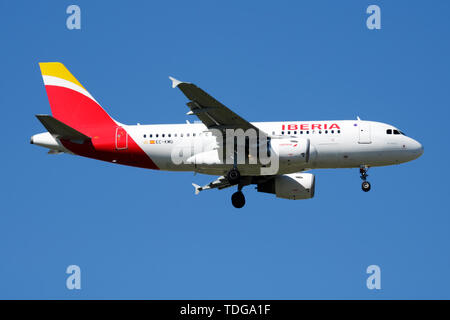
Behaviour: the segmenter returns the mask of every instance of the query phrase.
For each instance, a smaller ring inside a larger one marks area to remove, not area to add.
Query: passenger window
[[[183,137],[183,133],[182,134],[181,132],[180,137]]]
[[[146,138],[146,134],[144,134],[143,137]]]
[[[303,134],[303,131],[300,131],[300,134]]]
[[[281,131],[281,134],[284,135],[284,131]]]
[[[307,134],[309,134],[309,131],[306,131]]]
[[[337,133],[340,133],[342,131],[338,130],[337,129]]]
[[[294,131],[294,135],[297,135],[297,131]]]
[[[152,134],[150,134],[149,137],[152,138]]]
[[[191,135],[188,133],[185,135],[188,137]]]
[[[194,132],[193,134],[194,138],[196,135]]]
[[[387,129],[386,133],[388,134],[392,134],[392,129]]]
[[[162,134],[162,137],[165,137],[165,134]]]
[[[174,137],[177,137],[177,134],[175,132]]]
[[[325,130],[325,134],[329,133],[328,132],[328,130]]]

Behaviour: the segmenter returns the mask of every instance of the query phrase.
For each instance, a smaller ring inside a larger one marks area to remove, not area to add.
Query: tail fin
[[[53,116],[65,124],[88,136],[92,136],[96,128],[103,126],[110,126],[116,124],[114,120],[110,117],[100,105],[68,70],[62,63],[56,62],[49,62],[47,63],[39,63],[43,79]]]

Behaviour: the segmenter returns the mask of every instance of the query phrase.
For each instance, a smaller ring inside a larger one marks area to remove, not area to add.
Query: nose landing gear
[[[370,182],[366,181],[368,176],[367,172],[369,168],[370,167],[365,166],[361,166],[360,169],[360,174],[361,174],[360,178],[363,180],[362,185],[362,189],[365,193],[366,192],[370,191],[371,187],[371,186]]]
[[[370,191],[371,187],[370,183],[368,181],[364,181],[362,184],[362,189],[365,193],[366,192]]]

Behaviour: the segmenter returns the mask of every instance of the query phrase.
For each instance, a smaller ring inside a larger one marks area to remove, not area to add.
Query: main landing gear
[[[232,168],[227,174],[227,178],[228,182],[232,185],[238,184],[240,180],[240,173],[237,168]]]
[[[361,176],[360,176],[363,181],[362,184],[362,189],[365,193],[366,192],[370,191],[371,187],[371,185],[367,180],[368,175],[367,172],[369,168],[365,166],[361,166],[360,168],[360,172]]]
[[[242,208],[245,204],[245,197],[242,191],[243,186],[244,185],[239,182],[241,182],[241,178],[239,170],[235,167],[234,167],[227,173],[226,177],[228,181],[231,185],[235,185],[238,184],[238,191],[233,194],[231,198],[233,206],[236,208]]]
[[[239,190],[233,194],[231,198],[233,206],[236,208],[242,208],[245,204],[245,197],[243,193]]]

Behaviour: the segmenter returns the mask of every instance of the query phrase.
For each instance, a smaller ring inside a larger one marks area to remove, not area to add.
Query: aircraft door
[[[117,127],[116,130],[116,134],[115,138],[116,144],[116,150],[126,150],[128,147],[128,135],[126,131],[123,127]]]
[[[360,120],[358,124],[359,132],[359,141],[357,141],[361,144],[370,144],[371,142],[371,129],[370,122],[361,121]]]

